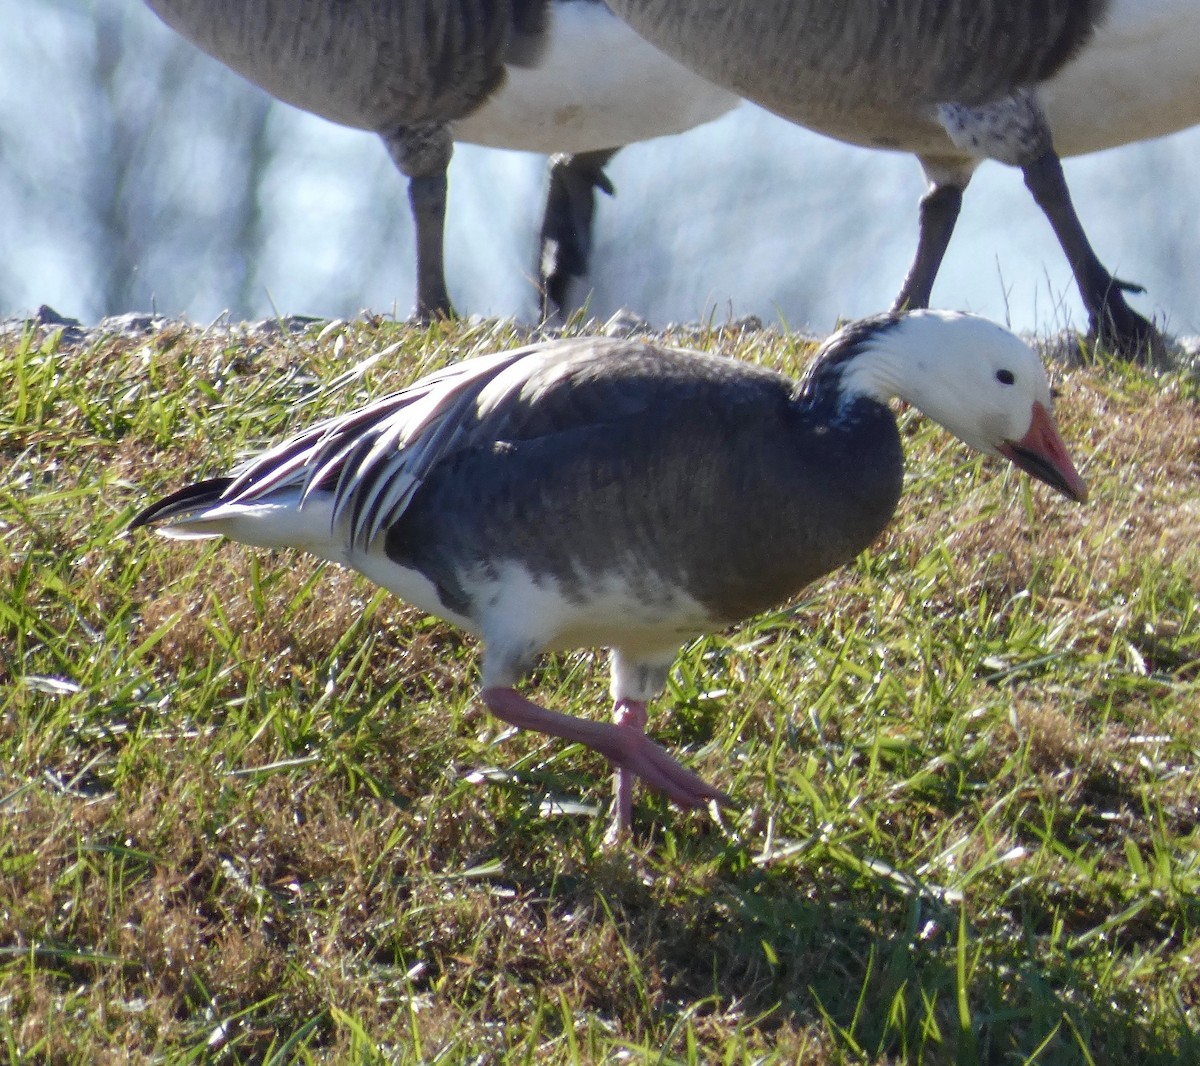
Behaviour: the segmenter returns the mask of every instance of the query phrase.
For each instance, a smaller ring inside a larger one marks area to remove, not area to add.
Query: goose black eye
[[[1005,385],[1013,385],[1015,382],[1015,376],[1009,369],[1001,369],[996,372],[995,376],[998,381]]]

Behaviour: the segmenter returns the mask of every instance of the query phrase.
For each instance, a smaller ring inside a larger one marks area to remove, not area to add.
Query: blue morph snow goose
[[[609,0],[611,7],[656,46],[716,82],[798,124],[854,144],[915,153],[930,185],[920,206],[918,247],[894,306],[925,307],[958,217],[964,189],[980,161],[991,158],[1020,168],[1032,196],[1049,221],[1071,267],[1093,328],[1130,356],[1162,342],[1152,325],[1128,306],[1121,290],[1135,287],[1115,279],[1097,256],[1075,211],[1054,142],[1061,136],[1072,151],[1079,142],[1105,147],[1191,124],[1178,105],[1195,116],[1194,62],[1189,33],[1197,21],[1192,0],[870,0],[736,0],[714,5],[704,0]],[[1045,115],[1043,92],[1061,72],[1066,81],[1054,104],[1054,130]],[[1169,60],[1171,89],[1158,85],[1160,56]],[[1096,121],[1110,132],[1098,135],[1069,127]],[[1111,121],[1102,102],[1114,99],[1121,122]]]
[[[562,312],[569,281],[587,268],[594,189],[611,190],[602,168],[621,145],[681,132],[720,116],[741,103],[737,96],[710,83],[652,47],[615,16],[601,0],[391,0],[145,0],[150,8],[171,28],[216,59],[281,100],[332,121],[378,133],[399,170],[407,176],[416,237],[418,315],[449,314],[451,303],[445,280],[443,238],[447,191],[446,173],[455,139],[491,147],[555,154],[541,234],[540,278],[548,302]]]
[[[566,339],[466,360],[351,413],[323,421],[224,476],[193,484],[144,509],[132,522],[178,538],[221,536],[260,547],[297,547],[354,570],[408,601],[477,635],[483,640],[482,701],[502,721],[593,747],[616,767],[613,836],[629,827],[634,777],[688,809],[725,797],[644,735],[647,701],[660,692],[681,643],[771,608],[868,547],[888,524],[902,491],[902,447],[889,399],[906,400],[981,452],[1003,456],[1076,501],[1087,495],[1052,419],[1047,378],[1036,355],[1012,333],[977,316],[929,311],[876,317],[845,327],[827,341],[800,383],[765,368],[636,339]],[[610,648],[614,723],[587,721],[536,705],[515,688],[541,653],[587,646]]]

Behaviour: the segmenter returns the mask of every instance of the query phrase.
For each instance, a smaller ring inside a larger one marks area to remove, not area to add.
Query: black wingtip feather
[[[188,486],[148,506],[138,513],[130,522],[128,528],[130,530],[160,522],[185,513],[190,513],[215,504],[234,480],[230,477],[217,477],[204,480]]]

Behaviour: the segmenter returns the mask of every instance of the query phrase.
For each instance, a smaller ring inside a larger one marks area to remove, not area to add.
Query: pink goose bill
[[[1088,494],[1087,485],[1076,470],[1050,413],[1042,403],[1034,402],[1031,421],[1028,432],[1018,441],[1005,441],[997,450],[1021,469],[1079,503],[1086,502]]]

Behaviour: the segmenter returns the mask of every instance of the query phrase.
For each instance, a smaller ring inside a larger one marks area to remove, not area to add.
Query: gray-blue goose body
[[[440,462],[386,536],[386,552],[393,561],[428,575],[447,609],[474,618],[480,612],[470,576],[492,573],[481,591],[494,587],[502,564],[519,564],[536,583],[552,583],[565,599],[584,608],[591,590],[608,578],[620,579],[639,599],[668,601],[679,590],[704,607],[709,627],[737,621],[777,604],[815,578],[856,556],[879,534],[893,513],[902,485],[902,454],[894,417],[884,404],[860,397],[838,409],[839,365],[833,360],[819,364],[801,388],[784,376],[719,357],[674,352],[637,341],[583,341],[528,381],[529,403],[513,405],[483,434],[488,441]]]
[[[680,643],[785,601],[810,581],[851,559],[878,536],[894,512],[902,484],[902,447],[889,399],[904,398],[983,452],[1005,457],[1075,500],[1087,495],[1052,421],[1049,385],[1036,355],[1007,330],[971,316],[919,311],[882,316],[846,327],[828,341],[800,383],[758,366],[638,340],[577,339],[540,344],[457,363],[356,411],[316,425],[225,476],[189,486],[143,510],[131,526],[158,524],[174,538],[222,536],[263,547],[295,546],[360,572],[402,598],[473,631],[484,641],[481,699],[503,721],[588,745],[614,763],[617,836],[630,825],[634,776],[688,808],[725,797],[645,735],[646,701],[661,690]],[[614,722],[601,724],[538,706],[514,688],[541,652],[588,645],[610,648]]]

